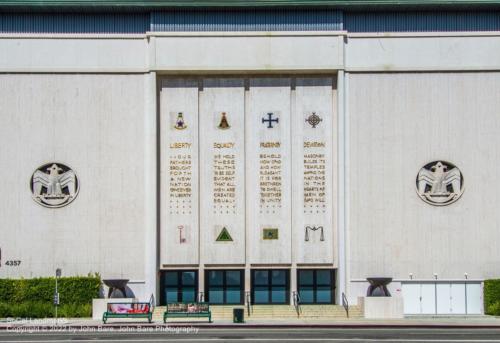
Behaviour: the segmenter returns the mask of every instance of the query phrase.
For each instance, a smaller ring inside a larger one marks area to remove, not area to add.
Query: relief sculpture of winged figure
[[[42,166],[34,172],[31,182],[31,186],[34,200],[47,207],[60,207],[65,205],[72,201],[76,196],[78,192],[78,182],[75,172],[69,168],[63,165],[58,165],[57,163],[53,163]]]
[[[439,161],[428,164],[419,171],[417,178],[417,192],[422,199],[427,202],[434,205],[447,205],[457,200],[463,194],[463,188],[462,175],[459,169],[448,163]]]

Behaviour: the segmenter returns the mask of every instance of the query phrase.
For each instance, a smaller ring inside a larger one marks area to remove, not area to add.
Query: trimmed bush
[[[20,279],[0,279],[0,302],[16,304],[24,302],[48,302],[52,303],[55,289],[55,277],[48,278]],[[101,285],[99,274],[85,277],[66,277],[58,279],[58,286],[61,304],[65,303],[78,304],[91,304],[93,298],[98,298]]]
[[[55,307],[51,303],[43,302],[25,302],[18,304],[12,304],[0,303],[0,318],[51,318],[55,317]],[[84,318],[91,317],[92,311],[92,304],[63,304],[58,307],[58,317],[75,318]]]
[[[48,278],[20,279],[0,279],[0,317],[31,318],[50,318],[55,316],[55,308],[53,304],[53,297],[55,289],[55,277]],[[59,278],[58,283],[58,288],[60,296],[60,305],[58,308],[58,316],[63,317],[90,317],[92,310],[92,298],[98,298],[101,285],[100,276],[96,274],[85,277],[71,277]]]
[[[498,301],[488,305],[485,309],[486,314],[497,316],[500,316],[500,301]]]
[[[500,315],[500,279],[493,279],[489,280],[484,280],[484,305],[485,313],[491,315]]]

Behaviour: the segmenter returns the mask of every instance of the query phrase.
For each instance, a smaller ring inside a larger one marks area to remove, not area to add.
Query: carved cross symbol
[[[275,123],[279,123],[279,118],[272,119],[274,113],[267,113],[267,119],[263,118],[262,117],[262,122],[263,124],[267,123],[267,128],[273,128],[273,127],[272,123],[275,122]]]
[[[313,127],[311,128],[316,128],[316,126],[323,120],[314,112],[305,120]]]

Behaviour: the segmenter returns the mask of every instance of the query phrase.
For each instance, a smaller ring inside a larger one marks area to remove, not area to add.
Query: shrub
[[[14,298],[15,290],[15,286],[16,280],[10,279],[0,279],[0,302],[9,302],[13,300]]]
[[[52,303],[55,286],[55,277],[48,278],[20,279],[0,279],[0,302],[16,304],[26,302],[48,302]],[[90,275],[86,277],[67,277],[58,279],[58,288],[60,295],[60,302],[68,304],[91,304],[93,298],[98,298],[101,285],[101,281],[99,275]]]
[[[491,315],[500,315],[500,279],[492,279],[484,281],[484,305],[485,313]]]
[[[13,304],[0,303],[0,317],[23,318],[50,318],[55,316],[55,309],[53,305],[49,303],[39,302],[23,302],[25,303]]]
[[[488,305],[485,312],[490,315],[499,316],[500,316],[500,301],[498,301]]]
[[[55,289],[55,278],[51,277],[49,278],[19,279],[0,279],[0,318],[10,317],[17,318],[50,318],[55,317],[55,308],[53,304],[53,297]],[[98,298],[101,285],[100,276],[96,274],[85,277],[67,277],[58,279],[58,289],[60,296],[60,305],[58,308],[58,317],[74,317],[72,318],[90,317],[92,312],[92,298]]]
[[[90,304],[64,304],[59,307],[58,312],[58,316],[62,317],[71,318],[87,318],[92,316],[92,305]]]

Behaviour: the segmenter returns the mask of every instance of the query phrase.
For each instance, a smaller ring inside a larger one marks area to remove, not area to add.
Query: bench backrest
[[[151,307],[149,303],[108,303],[107,306],[107,311],[108,313],[119,314],[137,314],[148,313],[151,311]]]
[[[207,303],[167,303],[166,307],[166,311],[169,313],[197,313],[208,312],[209,310],[209,304]]]

